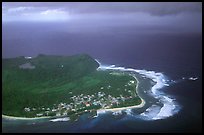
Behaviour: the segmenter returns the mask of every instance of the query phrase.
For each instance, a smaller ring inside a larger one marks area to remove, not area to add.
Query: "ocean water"
[[[26,36],[25,31],[22,32],[25,39],[19,38],[8,39],[4,37],[9,33],[10,28],[4,27],[5,34],[3,36],[3,57],[14,57],[22,55],[29,56],[35,56],[39,53],[63,55],[70,55],[78,53],[86,53],[106,65],[114,65],[117,67],[122,67],[140,70],[152,71],[155,73],[160,73],[166,77],[164,77],[166,82],[169,86],[165,86],[158,90],[160,97],[154,101],[151,94],[141,92],[144,98],[150,98],[154,102],[161,100],[157,105],[150,103],[145,108],[134,110],[127,110],[118,114],[106,113],[99,114],[99,116],[95,118],[88,118],[89,114],[85,114],[80,117],[78,121],[73,122],[67,121],[56,122],[44,121],[40,122],[34,121],[14,121],[2,119],[2,131],[5,132],[201,132],[202,130],[202,35],[195,33],[166,34],[160,33],[152,34],[132,32],[122,31],[116,34],[109,33],[91,34],[77,33],[79,34],[73,34],[62,32],[44,37],[45,34],[36,41],[33,36],[29,35]],[[176,105],[176,109],[171,110],[165,109],[162,113],[167,117],[155,119],[155,116],[160,113],[164,100],[167,101],[166,108]],[[141,116],[145,111],[149,118]],[[195,80],[190,80],[190,77],[198,78]],[[148,107],[150,113],[148,113]]]

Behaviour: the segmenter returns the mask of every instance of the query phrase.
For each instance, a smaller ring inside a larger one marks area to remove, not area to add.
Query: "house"
[[[77,111],[75,109],[71,109],[73,111]]]
[[[130,83],[134,83],[133,79],[132,81],[131,79]]]
[[[58,111],[56,109],[52,109],[52,112]]]
[[[38,116],[42,116],[44,114],[41,113],[39,114],[35,114]]]
[[[86,107],[89,107],[90,105],[91,104],[86,104]]]
[[[63,115],[67,115],[67,112],[64,112]]]
[[[56,116],[61,116],[61,114],[60,113],[56,113]]]
[[[93,102],[94,105],[98,105],[98,103],[97,102]]]
[[[89,107],[91,105],[89,104],[91,103],[87,102],[85,103],[86,107]]]
[[[30,111],[30,108],[24,108],[25,111],[28,112]]]

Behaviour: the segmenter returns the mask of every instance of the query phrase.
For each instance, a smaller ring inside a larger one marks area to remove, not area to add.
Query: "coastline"
[[[124,110],[128,109],[141,108],[145,105],[145,100],[139,96],[138,91],[139,82],[137,78],[133,75],[131,76],[134,77],[137,82],[136,88],[136,92],[141,100],[143,101],[138,105],[125,107],[116,108],[106,109],[101,109],[97,110],[97,114],[98,112],[111,111],[112,112]]]
[[[132,75],[135,79],[137,82],[136,88],[136,92],[141,100],[142,101],[139,105],[124,107],[117,108],[105,109],[100,109],[96,110],[97,112],[98,114],[98,112],[109,111],[114,112],[128,109],[141,108],[145,105],[145,100],[139,96],[138,91],[139,82],[137,78],[133,75]],[[30,118],[22,117],[18,117],[3,115],[2,113],[2,118],[13,120],[36,120],[50,118],[56,118],[54,117],[48,116],[38,117]]]
[[[11,116],[3,115],[2,113],[2,118],[6,119],[15,120],[36,120],[40,119],[53,118],[51,116],[37,117],[32,118],[20,117]]]
[[[100,112],[109,111],[114,112],[128,109],[141,108],[145,105],[145,100],[139,96],[138,90],[139,82],[137,78],[136,79],[135,75],[133,75],[129,74],[137,81],[136,90],[136,92],[141,100],[142,101],[139,105],[124,107],[116,108],[104,109],[100,109],[96,110],[98,114]],[[38,117],[30,118],[22,117],[18,117],[3,115],[2,113],[2,118],[13,120],[36,120],[50,118],[54,118],[56,117],[48,116]]]
[[[112,112],[124,110],[128,109],[141,108],[145,105],[145,101],[141,98],[142,101],[141,104],[133,106],[125,107],[118,108],[106,109],[101,109],[97,110],[97,112],[110,111]]]

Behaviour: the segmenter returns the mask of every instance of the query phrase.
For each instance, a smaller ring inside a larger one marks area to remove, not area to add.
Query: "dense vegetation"
[[[42,112],[42,107],[52,109],[54,104],[56,105],[62,103],[70,103],[74,101],[71,98],[72,96],[81,94],[88,95],[95,94],[100,91],[101,91],[109,95],[117,97],[117,96],[124,95],[135,96],[135,84],[133,85],[123,86],[130,80],[134,80],[134,78],[126,74],[122,75],[123,76],[109,74],[112,71],[97,71],[98,63],[88,55],[82,54],[83,55],[65,56],[55,56],[39,55],[35,58],[30,59],[26,59],[22,57],[7,59],[2,59],[2,76],[3,90],[2,92],[3,114],[14,116],[18,116],[33,117],[38,113]],[[26,63],[32,63],[30,64],[36,67],[33,69],[26,69],[19,68],[19,66]],[[27,112],[23,110],[27,107],[31,108],[35,108],[38,110]],[[135,100],[139,105],[140,100],[137,96],[132,103],[136,104]],[[99,106],[91,106],[84,109],[79,109],[80,111],[91,108],[99,108]],[[124,91],[124,89],[128,89],[132,91],[130,92]],[[131,104],[127,102],[120,105]],[[103,91],[100,87],[104,87]],[[73,113],[72,111],[67,114]],[[55,115],[54,113],[50,115]]]

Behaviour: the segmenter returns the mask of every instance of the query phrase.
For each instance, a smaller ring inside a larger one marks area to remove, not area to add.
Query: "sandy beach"
[[[2,118],[13,120],[35,120],[39,119],[52,118],[50,116],[38,117],[32,118],[20,117],[16,117],[12,116],[2,115]]]
[[[142,99],[140,100],[142,100],[141,104],[133,106],[125,107],[118,108],[106,109],[100,109],[96,111],[98,112],[109,111],[116,112],[114,111],[119,111],[127,109],[140,108],[141,108],[145,105],[145,101]]]

